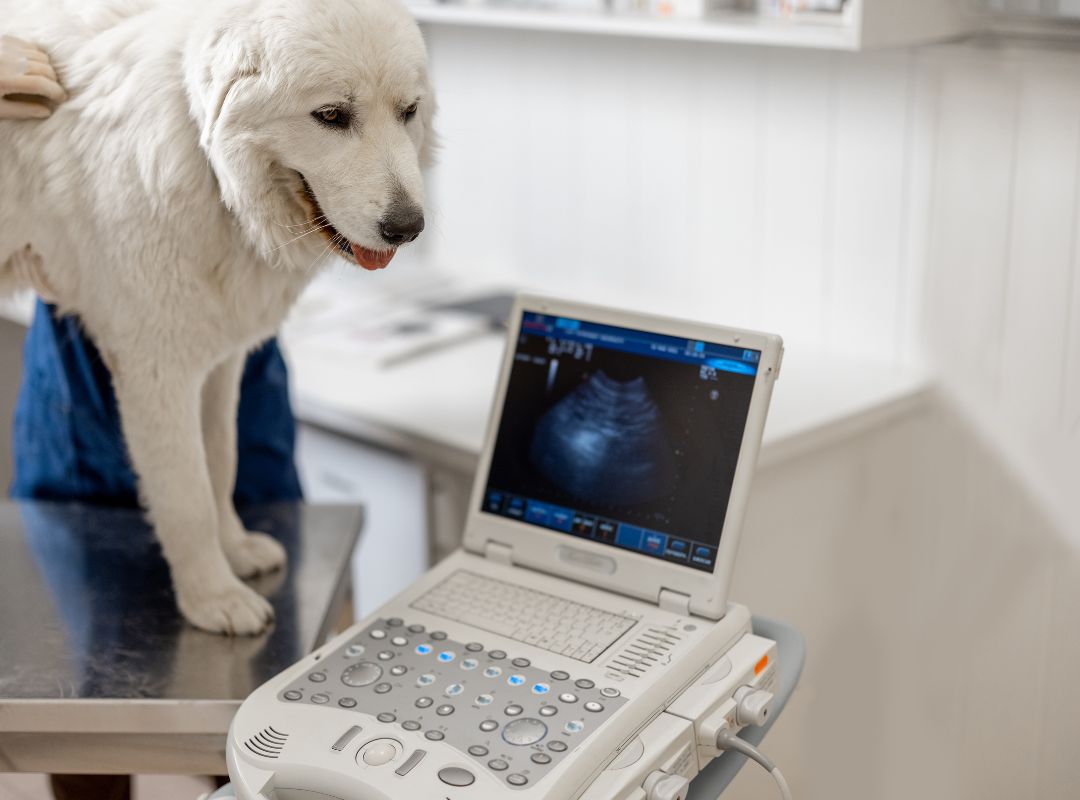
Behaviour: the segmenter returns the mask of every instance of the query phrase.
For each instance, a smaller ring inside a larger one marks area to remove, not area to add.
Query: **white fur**
[[[48,51],[71,98],[46,122],[0,122],[0,291],[29,284],[81,319],[111,369],[126,439],[143,498],[171,569],[179,606],[190,622],[209,631],[258,633],[272,617],[269,604],[238,579],[284,565],[285,553],[273,539],[244,531],[231,504],[236,465],[236,413],[239,377],[246,352],[276,332],[287,310],[334,248],[312,225],[310,208],[301,200],[302,173],[331,225],[351,242],[370,249],[387,249],[376,225],[396,197],[424,204],[420,169],[430,149],[433,103],[421,33],[397,0],[0,0],[0,26]],[[319,107],[347,102],[356,111],[354,128],[330,129],[310,116]],[[399,110],[419,98],[418,113],[406,123]]]

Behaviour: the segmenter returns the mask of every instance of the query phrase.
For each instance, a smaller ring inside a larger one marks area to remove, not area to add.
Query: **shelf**
[[[796,19],[767,17],[747,12],[734,12],[702,18],[665,18],[626,13],[532,8],[512,8],[438,3],[409,5],[419,23],[434,25],[449,25],[689,41],[844,50],[859,49],[859,37],[856,30],[845,17],[830,18],[823,15]]]

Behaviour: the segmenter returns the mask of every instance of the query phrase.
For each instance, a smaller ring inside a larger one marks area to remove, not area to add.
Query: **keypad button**
[[[433,647],[429,644],[419,644],[415,649],[415,652],[419,655],[423,656],[429,654],[433,651]]]
[[[440,716],[448,716],[454,713],[455,709],[453,705],[448,704],[444,704],[436,707],[436,713]]]
[[[284,698],[290,701],[296,701],[302,698],[302,693],[296,690],[289,690],[284,693]]]
[[[537,695],[545,695],[550,692],[550,686],[546,684],[542,683],[538,683],[533,685],[532,692]]]
[[[595,688],[595,683],[588,679],[579,679],[575,681],[575,686],[580,689],[585,690],[589,690]]]
[[[490,705],[493,701],[493,696],[489,694],[481,694],[476,698],[475,703],[480,706],[485,706]]]
[[[441,651],[438,656],[438,660],[443,663],[449,663],[454,661],[456,657],[456,653],[452,651]]]
[[[543,716],[548,717],[553,716],[557,714],[558,710],[555,706],[547,705],[540,708],[539,713]]]
[[[393,714],[388,712],[384,712],[377,715],[377,721],[384,723],[392,723],[396,721],[396,716]]]
[[[432,741],[441,741],[445,738],[445,734],[443,732],[436,730],[430,730],[425,733],[425,738]]]
[[[509,765],[505,760],[496,758],[497,759],[491,759],[488,763],[488,767],[494,771],[504,771],[508,769]]]
[[[416,721],[412,720],[408,720],[402,723],[402,728],[405,730],[414,732],[420,729],[421,727],[420,723]]]
[[[485,677],[491,678],[495,678],[501,676],[502,672],[501,668],[493,666],[488,666],[484,671]]]
[[[586,711],[594,713],[598,713],[603,711],[604,707],[600,702],[590,701],[583,704]]]
[[[612,687],[605,687],[601,689],[601,694],[606,698],[616,698],[620,696],[620,690]]]
[[[395,655],[392,651],[381,651],[378,655],[378,659],[382,661],[387,661],[393,659]]]
[[[476,669],[479,663],[476,659],[466,658],[461,663],[461,668],[464,670],[472,670]]]
[[[366,649],[363,645],[357,644],[352,644],[347,647],[345,651],[345,656],[349,658],[354,658],[363,655]]]
[[[513,674],[507,679],[507,683],[511,686],[517,687],[523,685],[526,681],[525,676],[518,674]]]
[[[515,773],[507,776],[507,782],[512,785],[517,786],[525,786],[528,782],[528,778],[522,774]]]
[[[469,754],[475,757],[482,757],[488,755],[489,749],[481,745],[473,745],[468,748]]]
[[[417,679],[416,684],[419,687],[431,686],[436,680],[436,676],[429,673],[421,674]]]
[[[370,636],[372,639],[379,640],[385,639],[387,635],[386,631],[379,629],[374,629],[370,632]]]
[[[387,626],[392,627],[401,627],[404,623],[402,619],[394,617],[386,621]]]
[[[479,727],[481,731],[486,732],[492,732],[496,730],[499,726],[498,722],[494,720],[485,720],[480,723]]]
[[[548,743],[548,749],[554,752],[564,752],[568,749],[568,745],[564,741],[556,739]]]
[[[367,686],[379,680],[383,673],[382,668],[372,662],[360,662],[346,668],[342,673],[341,680],[345,685],[353,687],[362,687]]]
[[[320,672],[316,672],[309,675],[309,680],[313,682],[318,683],[325,682],[327,677],[325,673]]]
[[[447,634],[442,631],[433,631],[430,635],[431,639],[435,641],[443,641],[447,639]]]
[[[491,650],[488,655],[493,660],[502,660],[506,659],[507,655],[506,651],[496,650]]]
[[[539,742],[547,735],[548,729],[545,723],[540,720],[532,718],[520,718],[507,723],[502,732],[503,739],[508,743],[515,746],[530,746]]]
[[[474,653],[483,651],[484,647],[481,643],[471,642],[466,645],[466,650]]]
[[[564,727],[564,731],[569,734],[574,734],[582,732],[584,729],[584,723],[578,720],[570,720]]]
[[[519,705],[515,704],[511,704],[506,707],[504,711],[507,716],[519,716],[523,711],[523,707]]]
[[[434,701],[431,697],[419,697],[415,702],[416,707],[423,709],[429,707],[433,705]]]
[[[404,675],[407,671],[407,666],[399,664],[392,667],[390,671],[391,675],[396,676],[400,676]]]
[[[401,636],[396,636],[391,639],[391,643],[395,646],[400,647],[405,647],[408,643],[408,638]]]
[[[348,709],[354,708],[357,704],[357,702],[354,698],[348,697],[344,697],[339,699],[338,704],[340,707]]]
[[[563,681],[568,680],[570,676],[567,672],[560,670],[555,670],[550,673],[550,676],[553,681]]]
[[[579,700],[576,694],[570,693],[563,693],[559,695],[559,700],[564,703],[571,704],[575,703]]]
[[[470,786],[475,780],[474,775],[466,769],[459,767],[448,767],[440,770],[438,773],[439,778],[442,782],[455,787],[463,787]]]
[[[390,692],[392,689],[392,685],[388,683],[379,683],[374,688],[375,693],[380,694],[384,694]]]
[[[536,764],[545,765],[551,763],[551,757],[545,753],[541,752],[536,752],[531,757],[531,761]]]
[[[416,624],[412,624],[407,627],[408,631],[413,634],[423,633],[425,629],[424,625]]]
[[[316,704],[324,704],[328,703],[330,698],[327,694],[323,693],[317,693],[311,696],[311,701]]]
[[[513,666],[522,669],[528,668],[531,664],[530,660],[525,658],[514,658],[511,662]]]
[[[460,695],[464,691],[464,687],[461,683],[456,683],[446,687],[444,694],[448,697],[454,697]]]

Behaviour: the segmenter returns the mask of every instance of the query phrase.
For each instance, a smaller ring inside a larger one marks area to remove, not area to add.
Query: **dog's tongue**
[[[389,264],[395,254],[394,250],[379,251],[367,249],[356,244],[351,244],[352,251],[357,261],[364,269],[372,271],[384,268]]]

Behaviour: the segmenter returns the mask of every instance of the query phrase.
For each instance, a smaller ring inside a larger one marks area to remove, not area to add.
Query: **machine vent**
[[[288,738],[288,734],[284,734],[269,726],[253,736],[244,743],[249,751],[264,758],[274,759],[278,758],[283,750]]]
[[[650,626],[606,665],[608,669],[635,678],[643,676],[650,668],[667,664],[671,659],[671,651],[681,640],[681,636],[674,627]]]

